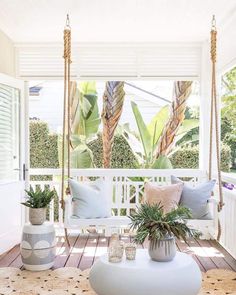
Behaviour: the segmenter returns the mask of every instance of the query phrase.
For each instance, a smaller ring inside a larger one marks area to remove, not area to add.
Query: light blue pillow
[[[174,184],[182,182],[184,185],[180,201],[180,205],[188,208],[191,210],[193,219],[199,219],[208,220],[212,219],[212,216],[209,207],[208,201],[210,198],[216,181],[214,180],[207,181],[193,187],[184,182],[178,178],[174,176],[171,176],[171,183]]]
[[[73,199],[72,212],[73,217],[84,218],[88,219],[95,218],[103,218],[110,217],[111,212],[110,212],[108,204],[108,200],[106,192],[106,187],[104,181],[99,180],[91,184],[87,184],[81,183],[70,178],[69,182],[71,194]]]

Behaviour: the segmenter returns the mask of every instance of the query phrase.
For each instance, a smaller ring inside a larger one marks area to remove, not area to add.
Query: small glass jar
[[[125,248],[126,259],[129,260],[135,260],[136,256],[136,245],[132,243],[128,244],[127,244]]]
[[[124,251],[124,244],[122,242],[118,241],[113,241],[110,245],[108,249],[108,256],[109,262],[116,263],[121,262],[123,257]]]

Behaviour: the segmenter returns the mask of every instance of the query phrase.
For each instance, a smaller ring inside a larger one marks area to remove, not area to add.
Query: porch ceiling
[[[73,30],[73,40],[77,42],[164,42],[172,41],[195,42],[200,42],[206,39],[209,33],[209,24],[212,14],[216,14],[219,26],[227,22],[236,9],[236,5],[235,0],[214,0],[145,0],[121,0],[117,1],[111,0],[40,0],[36,1],[30,0],[0,0],[0,27],[14,42],[54,42],[61,41],[62,37],[62,31],[66,13],[70,13]]]

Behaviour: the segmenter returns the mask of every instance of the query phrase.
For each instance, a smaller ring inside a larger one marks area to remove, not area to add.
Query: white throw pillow
[[[73,199],[72,214],[74,217],[90,219],[93,218],[103,218],[110,217],[111,213],[109,206],[107,192],[105,182],[99,179],[91,184],[87,184],[83,183],[70,179],[69,182],[71,194]]]

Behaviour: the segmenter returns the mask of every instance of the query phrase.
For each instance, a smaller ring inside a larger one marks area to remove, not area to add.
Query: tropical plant
[[[110,168],[111,164],[111,157],[115,131],[119,121],[122,112],[125,94],[124,89],[124,82],[118,81],[107,81],[106,84],[104,93],[103,98],[103,113],[102,111],[103,131],[102,135],[103,143],[103,164],[104,168]]]
[[[101,121],[97,101],[97,97],[96,84],[93,80],[88,82],[79,82],[78,87],[76,82],[71,82],[71,94],[70,98],[71,104],[70,103],[71,109],[70,111],[71,115],[71,134],[70,138],[71,154],[71,168],[89,168],[94,166],[93,159],[93,152],[88,148],[88,143],[95,139]],[[62,146],[62,140],[59,136],[59,159],[60,165],[62,160],[62,152],[61,154]],[[65,162],[67,159],[67,144],[65,147]]]
[[[30,189],[25,191],[27,194],[26,201],[21,203],[23,205],[27,207],[34,208],[46,208],[50,203],[54,197],[55,195],[55,189],[51,190],[48,188],[46,187],[43,191],[38,185],[35,189],[35,191],[30,185]]]
[[[191,218],[191,213],[189,209],[185,207],[180,206],[165,214],[163,208],[160,203],[158,204],[152,204],[144,203],[129,217],[131,220],[131,229],[135,230],[136,234],[134,238],[134,242],[138,244],[143,244],[146,239],[152,242],[155,246],[158,241],[165,238],[174,236],[178,239],[182,238],[186,243],[188,237],[199,237],[200,233],[196,230],[191,228],[187,226],[186,219]]]
[[[119,132],[123,134],[133,151],[140,165],[140,167],[147,168],[161,169],[172,168],[171,162],[169,160],[166,156],[160,155],[157,159],[155,152],[164,129],[169,117],[169,106],[167,105],[160,109],[160,111],[154,116],[149,124],[145,124],[144,120],[138,107],[136,103],[132,102],[131,101],[131,105],[138,129],[138,135],[131,131],[128,124],[123,125],[119,128]],[[180,140],[190,130],[199,125],[198,120],[192,119],[188,119],[183,122],[176,135],[176,140]]]

